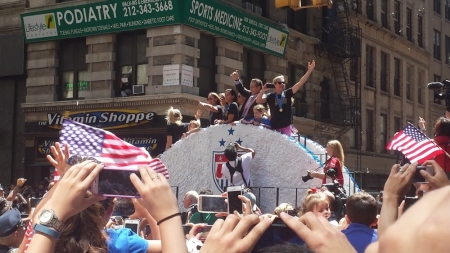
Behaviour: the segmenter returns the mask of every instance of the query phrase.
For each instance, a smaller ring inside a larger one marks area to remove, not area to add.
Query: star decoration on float
[[[232,127],[228,130],[229,134],[230,135],[234,135],[234,131],[235,131]]]
[[[240,137],[236,142],[237,143],[240,145],[242,145],[243,139],[242,141]]]
[[[220,142],[219,140],[220,146],[225,146],[225,142],[227,141],[223,140],[223,137]],[[233,131],[234,131],[234,130],[233,129]]]

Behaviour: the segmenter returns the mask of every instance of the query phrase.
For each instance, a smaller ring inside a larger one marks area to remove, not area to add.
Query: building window
[[[387,140],[387,114],[381,114],[379,119],[380,139],[381,148],[380,146],[380,152],[384,153],[388,150],[386,150]]]
[[[373,20],[374,20],[374,0],[367,0],[366,5],[366,14],[368,19]]]
[[[396,1],[395,0],[394,7],[394,32],[399,35],[401,34],[401,30],[400,23],[401,17],[400,13],[401,11],[400,2]]]
[[[372,87],[374,87],[374,48],[370,46],[367,45],[366,48],[366,85]]]
[[[402,130],[403,129],[401,123],[401,118],[399,117],[394,117],[394,129],[395,133],[396,133]]]
[[[148,39],[146,36],[145,30],[134,32],[128,32],[117,34],[117,64],[118,68],[117,70],[118,78],[117,87],[118,89],[117,96],[132,95],[129,91],[125,91],[122,86],[125,81],[132,85],[147,85],[148,83],[147,69],[148,63],[148,59],[146,55],[146,50],[148,46]],[[126,94],[121,93],[122,89]]]
[[[381,64],[380,69],[381,67],[380,74],[380,87],[382,91],[386,91],[387,93],[388,81],[388,54],[384,52],[381,52]]]
[[[406,98],[409,100],[411,100],[411,68],[412,67],[408,66],[406,68]]]
[[[423,80],[424,82],[423,77],[423,72],[420,70],[419,69],[417,73],[418,75],[417,82],[419,83],[417,84],[418,90],[417,88],[418,95],[417,100],[419,104],[423,104],[422,99],[422,90]]]
[[[265,63],[264,54],[256,51],[253,51],[247,48],[244,48],[242,56],[243,68],[240,74],[243,84],[247,88],[249,88],[250,80],[254,78],[260,78],[264,84],[264,79]]]
[[[246,10],[262,16],[268,18],[267,3],[265,0],[244,0],[246,1],[242,1],[243,5],[243,8],[248,9]]]
[[[433,49],[433,54],[435,59],[440,60],[441,60],[441,45],[440,47],[441,33],[439,31],[435,30],[434,31]]]
[[[381,23],[383,27],[388,28],[388,0],[381,0]]]
[[[366,151],[374,151],[374,140],[373,127],[374,129],[373,111],[368,109],[366,109]]]
[[[86,79],[87,70],[86,57],[88,50],[86,43],[86,38],[78,38],[76,39],[64,40],[60,42],[59,49],[60,49],[59,64],[59,73],[61,86],[60,91],[60,98],[63,100],[80,99],[84,99],[89,89],[89,83]]]
[[[445,18],[448,20],[450,20],[450,0],[446,0],[445,5]]]
[[[436,14],[441,14],[441,0],[433,0],[433,8],[434,12],[438,13]]]
[[[409,8],[407,8],[406,19],[406,35],[408,40],[411,41],[412,41],[412,10]]]
[[[198,42],[198,46],[201,50],[200,57],[197,62],[197,65],[201,74],[197,79],[197,86],[199,89],[199,95],[203,97],[207,97],[210,92],[216,91],[217,87],[215,80],[215,76],[217,72],[217,69],[215,61],[215,57],[211,57],[216,55],[216,48],[215,37],[202,33],[201,32]],[[233,55],[228,54],[225,52],[228,58],[231,58],[235,60],[239,60],[239,54]]]
[[[421,47],[423,47],[423,20],[422,16],[418,16],[418,34],[417,32],[418,45]]]
[[[357,58],[351,58],[350,63],[350,72],[349,70],[350,76],[350,81],[357,82],[358,82],[358,76],[359,66],[359,62]]]
[[[308,9],[306,8],[301,9],[297,11],[295,11],[290,8],[287,11],[287,23],[288,27],[293,29],[304,34],[307,34],[307,28],[308,21],[307,23],[308,17]]]
[[[438,94],[442,91],[438,89],[434,89],[433,92],[434,98],[433,96],[434,103],[439,104],[441,104],[441,100],[439,99],[437,99]],[[441,76],[437,75],[434,75],[434,82],[440,82],[442,81]]]
[[[445,54],[446,58],[445,60],[446,64],[450,64],[450,37],[446,36],[445,37]]]
[[[400,59],[396,58],[394,58],[394,95],[399,96],[400,96],[400,76]]]

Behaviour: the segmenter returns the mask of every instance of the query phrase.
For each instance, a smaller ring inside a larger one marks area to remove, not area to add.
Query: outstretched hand
[[[230,75],[233,79],[233,80],[237,81],[235,80],[239,80],[239,71],[237,70]]]
[[[47,155],[47,159],[58,171],[61,177],[63,176],[66,171],[70,167],[66,162],[66,158],[67,160],[70,156],[69,150],[69,146],[66,142],[64,145],[64,151],[63,151],[60,143],[56,141],[55,145],[50,147],[53,158],[51,155]]]
[[[308,62],[308,71],[311,72],[315,67],[315,60],[310,61],[312,62]]]

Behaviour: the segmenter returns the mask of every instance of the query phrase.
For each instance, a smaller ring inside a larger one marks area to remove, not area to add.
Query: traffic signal
[[[302,6],[302,0],[275,0],[275,7],[278,8],[286,8],[290,7],[291,8],[295,11],[305,8],[310,8],[317,7],[328,6],[330,9],[334,1],[330,0],[307,0],[305,5]]]

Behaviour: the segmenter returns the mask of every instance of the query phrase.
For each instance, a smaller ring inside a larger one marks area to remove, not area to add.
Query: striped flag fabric
[[[110,132],[97,128],[92,127],[72,120],[65,119],[60,133],[60,143],[67,143],[70,147],[71,153],[83,156],[93,157],[97,160],[105,165],[105,168],[111,169],[130,170],[137,170],[139,165],[149,165],[155,172],[163,174],[168,180],[169,174],[167,169],[160,159],[153,159],[148,152],[122,140]]]
[[[409,159],[411,163],[417,162],[420,164],[427,160],[432,159],[436,156],[445,152],[417,128],[411,124],[408,124],[404,129],[394,135],[393,139],[387,144],[386,149],[389,150],[397,150],[401,152]]]

